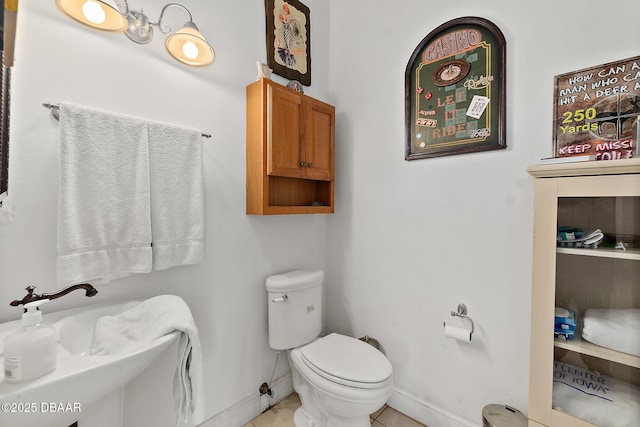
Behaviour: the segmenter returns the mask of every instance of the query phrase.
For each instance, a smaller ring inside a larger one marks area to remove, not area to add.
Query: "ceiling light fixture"
[[[215,58],[215,51],[199,31],[193,20],[191,13],[185,6],[177,3],[168,3],[162,8],[158,22],[151,22],[142,10],[138,11],[129,9],[127,1],[123,0],[120,4],[112,6],[103,0],[56,0],[57,7],[64,13],[75,20],[92,28],[112,32],[124,32],[129,39],[140,44],[149,43],[153,38],[153,26],[157,27],[163,34],[171,34],[171,28],[162,25],[163,16],[167,8],[171,6],[182,8],[189,16],[189,21],[184,24],[183,28],[168,36],[165,42],[166,49],[173,58],[189,66],[205,66],[211,64]]]

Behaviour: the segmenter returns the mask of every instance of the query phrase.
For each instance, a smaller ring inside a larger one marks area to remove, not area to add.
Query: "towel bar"
[[[57,104],[45,103],[41,104],[46,108],[50,109],[52,112],[52,114],[56,120],[59,120],[59,105]],[[211,134],[202,133],[202,137],[209,138],[211,138]]]

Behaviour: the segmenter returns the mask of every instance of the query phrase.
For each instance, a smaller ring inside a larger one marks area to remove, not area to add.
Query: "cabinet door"
[[[306,112],[305,147],[305,153],[304,160],[306,164],[305,177],[310,179],[331,181],[334,177],[334,140],[335,112],[334,107],[311,98],[307,98]]]
[[[582,196],[576,187],[563,195],[564,184],[559,185],[557,225],[575,227],[583,230],[585,235],[594,230],[601,230],[604,235],[602,242],[584,245],[580,242],[564,242],[556,250],[555,307],[565,314],[570,313],[571,317],[557,317],[554,326],[554,359],[552,408],[559,410],[552,413],[553,426],[573,425],[560,418],[560,411],[576,419],[575,426],[635,425],[640,415],[640,339],[640,288],[638,281],[640,274],[640,197],[628,194],[640,192],[640,180],[624,176],[607,182],[605,192],[597,195]],[[603,178],[589,184],[589,190],[594,189]],[[614,412],[618,422],[609,422]]]
[[[627,310],[640,310],[640,177],[637,173],[622,175],[537,178],[535,185],[535,223],[531,338],[529,417],[542,425],[557,427],[591,427],[605,424],[601,415],[615,412],[622,418],[629,415],[607,404],[608,400],[624,402],[623,394],[637,403],[640,392],[640,357],[626,351],[626,343],[636,341],[640,335],[634,330],[629,332],[623,321],[613,329],[599,328],[612,319],[618,319]],[[563,226],[577,227],[587,233],[600,228],[606,237],[596,245],[582,245],[577,242],[565,242],[564,246],[556,243],[557,229]],[[594,333],[593,324],[599,327],[598,335],[608,338],[604,342]],[[619,334],[619,340],[608,341],[614,333]],[[566,318],[567,310],[574,310],[574,315]],[[601,316],[606,316],[606,322],[600,322]],[[630,404],[627,408],[638,408]]]
[[[303,108],[303,96],[288,89],[273,85],[268,85],[267,92],[267,142],[268,146],[267,151],[268,162],[267,175],[291,177],[301,177],[303,172],[301,163],[304,155],[302,146],[303,140],[304,119]]]

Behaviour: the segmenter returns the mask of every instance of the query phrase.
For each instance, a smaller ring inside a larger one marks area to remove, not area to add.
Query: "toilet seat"
[[[377,388],[392,376],[392,367],[390,362],[381,352],[365,342],[343,335],[333,333],[300,348],[301,359],[307,367],[320,376],[330,381],[343,385],[356,388]]]

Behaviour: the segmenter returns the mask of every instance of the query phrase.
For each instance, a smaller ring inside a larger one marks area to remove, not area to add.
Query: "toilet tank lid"
[[[324,277],[324,270],[296,270],[280,274],[269,276],[266,280],[266,289],[270,292],[281,292],[301,290],[322,284]]]

